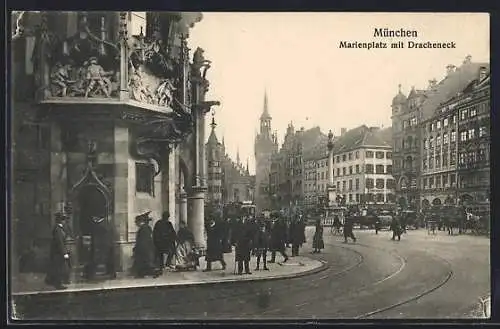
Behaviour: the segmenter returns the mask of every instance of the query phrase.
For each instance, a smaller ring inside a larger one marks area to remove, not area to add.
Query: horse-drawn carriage
[[[470,230],[473,234],[480,235],[488,235],[490,231],[490,222],[491,218],[490,209],[490,203],[480,203],[476,204],[467,206],[465,210],[466,216],[465,230]]]

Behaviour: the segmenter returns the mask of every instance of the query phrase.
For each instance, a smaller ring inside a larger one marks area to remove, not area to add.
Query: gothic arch
[[[473,196],[469,194],[464,194],[460,196],[460,200],[462,204],[472,203],[474,200]]]
[[[436,206],[440,206],[442,203],[440,199],[439,198],[435,198],[434,200],[433,198],[432,205]]]
[[[423,209],[427,209],[430,208],[431,204],[430,204],[429,200],[425,199],[423,200],[422,201],[422,207]]]
[[[398,185],[399,189],[402,189],[403,186],[408,186],[408,181],[409,181],[407,177],[403,175],[403,176],[400,177],[398,181]]]

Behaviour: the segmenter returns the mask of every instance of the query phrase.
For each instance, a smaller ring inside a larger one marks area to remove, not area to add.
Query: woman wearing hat
[[[68,281],[70,268],[69,257],[69,252],[66,247],[65,242],[68,235],[64,229],[64,225],[66,218],[68,217],[61,213],[56,213],[55,223],[52,233],[52,237],[47,274],[45,281],[46,284],[53,286],[57,289],[67,289],[62,283]]]
[[[317,219],[316,222],[315,228],[315,232],[313,238],[313,253],[320,253],[322,248],[323,249],[324,249],[323,230],[323,226],[321,220],[322,219]]]
[[[136,239],[133,254],[134,260],[132,269],[136,278],[142,278],[146,276],[153,276],[157,278],[158,274],[155,270],[154,260],[155,258],[155,249],[152,234],[152,230],[149,224],[151,220],[149,215],[150,211],[135,217],[136,224],[139,228],[136,234]]]

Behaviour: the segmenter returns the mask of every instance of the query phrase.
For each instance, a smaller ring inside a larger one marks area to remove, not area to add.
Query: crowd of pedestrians
[[[156,278],[164,274],[165,270],[176,271],[195,270],[200,267],[199,259],[204,256],[206,267],[202,270],[206,272],[213,271],[213,263],[220,263],[220,267],[225,270],[227,266],[224,256],[234,251],[235,262],[234,275],[252,274],[250,264],[254,256],[256,263],[254,271],[270,271],[268,264],[277,262],[277,255],[281,256],[283,263],[287,262],[290,257],[299,256],[301,248],[306,242],[305,232],[306,224],[301,215],[290,218],[279,212],[272,213],[271,218],[258,218],[247,214],[226,218],[216,214],[209,214],[205,221],[206,225],[206,248],[203,255],[195,243],[194,235],[185,222],[180,222],[177,233],[168,212],[164,212],[152,227],[152,218],[149,211],[135,217],[137,227],[135,243],[133,248],[131,274],[137,278],[151,277]],[[59,213],[56,217],[56,223],[53,233],[46,283],[58,289],[65,289],[64,285],[69,283],[69,274],[71,270],[71,258],[65,242],[68,236],[65,222],[68,217]],[[318,219],[312,243],[315,254],[324,248],[322,223]],[[111,278],[116,278],[113,259],[113,249],[104,254],[109,256],[106,265]],[[89,264],[90,272],[95,274],[96,264]],[[291,246],[291,256],[286,253]]]

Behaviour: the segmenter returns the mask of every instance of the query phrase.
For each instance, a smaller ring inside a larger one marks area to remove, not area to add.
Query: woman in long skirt
[[[199,264],[199,260],[194,251],[194,236],[192,232],[187,227],[186,223],[182,222],[180,224],[180,228],[177,234],[177,238],[178,242],[176,250],[176,269],[179,270],[196,269]]]
[[[320,249],[324,249],[323,230],[323,226],[320,219],[319,218],[316,222],[315,231],[313,238],[313,253],[320,253]]]

